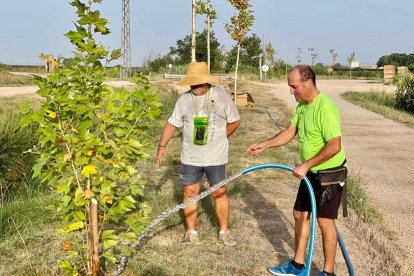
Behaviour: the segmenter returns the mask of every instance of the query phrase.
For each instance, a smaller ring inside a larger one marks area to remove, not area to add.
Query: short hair
[[[298,68],[300,79],[303,83],[304,82],[310,79],[315,87],[316,85],[316,77],[314,72],[310,66],[308,65],[301,64],[294,67],[293,70]]]

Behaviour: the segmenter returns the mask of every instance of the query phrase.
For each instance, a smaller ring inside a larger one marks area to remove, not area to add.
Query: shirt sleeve
[[[291,119],[290,121],[293,126],[297,127],[299,119],[299,111],[301,104],[299,104],[296,108],[295,114],[294,115]]]
[[[236,105],[230,96],[226,91],[222,90],[220,90],[220,94],[221,93],[224,100],[225,101],[223,101],[225,105],[224,108],[225,110],[227,123],[232,123],[237,121],[240,120],[240,116]]]
[[[169,117],[168,122],[178,128],[184,127],[182,126],[184,125],[183,118],[183,96],[184,95],[180,96],[175,105],[172,115]]]

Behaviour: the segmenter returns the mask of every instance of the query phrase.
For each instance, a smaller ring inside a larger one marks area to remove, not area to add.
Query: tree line
[[[408,67],[409,71],[414,71],[414,53],[407,54],[403,53],[393,53],[389,55],[385,55],[379,58],[377,62],[377,66],[380,67],[387,65],[404,66]]]

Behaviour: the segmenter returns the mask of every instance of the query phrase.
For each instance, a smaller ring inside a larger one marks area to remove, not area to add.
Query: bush
[[[407,111],[413,114],[414,114],[414,74],[408,74],[399,79],[397,83],[396,103],[397,107],[398,107]]]

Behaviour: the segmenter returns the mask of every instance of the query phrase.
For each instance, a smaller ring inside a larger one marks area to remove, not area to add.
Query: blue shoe
[[[319,271],[318,276],[327,276],[327,274],[323,271]]]
[[[291,263],[292,259],[290,259],[290,260],[278,267],[275,267],[269,268],[269,272],[273,274],[274,275],[281,275],[279,276],[288,275],[292,275],[290,276],[299,275],[304,275],[305,271],[305,267],[301,269],[296,269]]]

